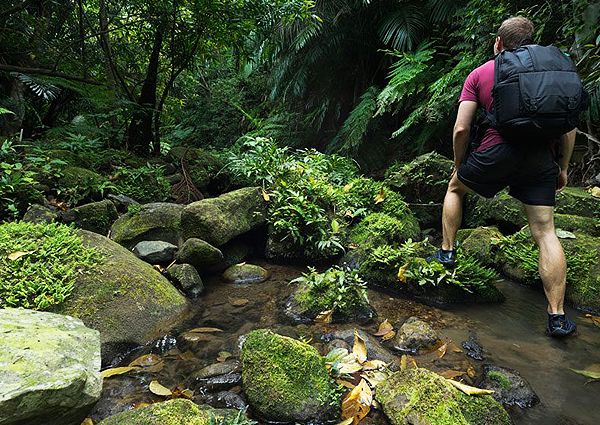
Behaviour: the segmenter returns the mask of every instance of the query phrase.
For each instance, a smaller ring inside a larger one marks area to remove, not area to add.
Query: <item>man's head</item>
[[[534,26],[530,20],[524,17],[512,17],[503,21],[499,29],[494,47],[494,53],[497,54],[503,50],[516,48],[522,45],[533,43]]]

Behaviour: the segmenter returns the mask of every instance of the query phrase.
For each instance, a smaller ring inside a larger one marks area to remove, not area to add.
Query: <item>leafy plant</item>
[[[211,414],[209,420],[208,425],[254,425],[258,423],[252,420],[247,417],[247,409],[241,409],[234,415],[226,415],[222,417],[217,418],[216,416]]]
[[[10,218],[14,219],[24,212],[31,203],[38,202],[42,198],[42,194],[38,187],[37,173],[27,168],[20,162],[14,162],[10,163],[4,162],[0,162],[0,198],[2,201],[0,204],[0,221]]]
[[[90,271],[101,259],[99,252],[84,246],[81,239],[71,227],[58,224],[38,224],[22,222],[12,222],[0,225],[0,307],[17,307],[44,310],[61,303],[71,294],[77,277],[82,272]]]
[[[121,194],[131,197],[142,203],[157,202],[167,200],[170,195],[171,185],[164,174],[164,167],[159,165],[147,164],[144,166],[137,168],[118,167],[113,179],[114,190]]]

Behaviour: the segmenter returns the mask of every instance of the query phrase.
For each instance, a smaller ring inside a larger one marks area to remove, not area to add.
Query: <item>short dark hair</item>
[[[516,17],[512,17],[503,21],[498,31],[498,35],[502,40],[504,49],[514,49],[526,44],[532,44],[533,42],[534,27],[532,22],[524,17],[518,16]]]

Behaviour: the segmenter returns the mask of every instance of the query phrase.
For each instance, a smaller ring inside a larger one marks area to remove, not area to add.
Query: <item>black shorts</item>
[[[533,145],[502,143],[480,152],[471,153],[459,168],[457,176],[466,186],[482,196],[490,198],[508,186],[510,195],[528,205],[554,206],[559,172],[560,168],[555,159],[550,144]]]

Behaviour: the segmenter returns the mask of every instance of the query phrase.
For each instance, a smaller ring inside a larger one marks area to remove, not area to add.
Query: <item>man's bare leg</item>
[[[454,249],[454,245],[457,232],[460,226],[462,220],[463,202],[464,195],[471,191],[458,179],[456,171],[453,174],[449,183],[447,192],[444,199],[442,218],[443,237],[442,248],[444,250],[450,250]]]
[[[555,232],[553,212],[553,207],[547,206],[539,206],[525,205],[525,210],[527,215],[532,236],[537,244],[540,252],[539,261],[539,271],[548,303],[548,313],[555,314],[564,314],[563,305],[566,286],[566,262],[563,249]]]

